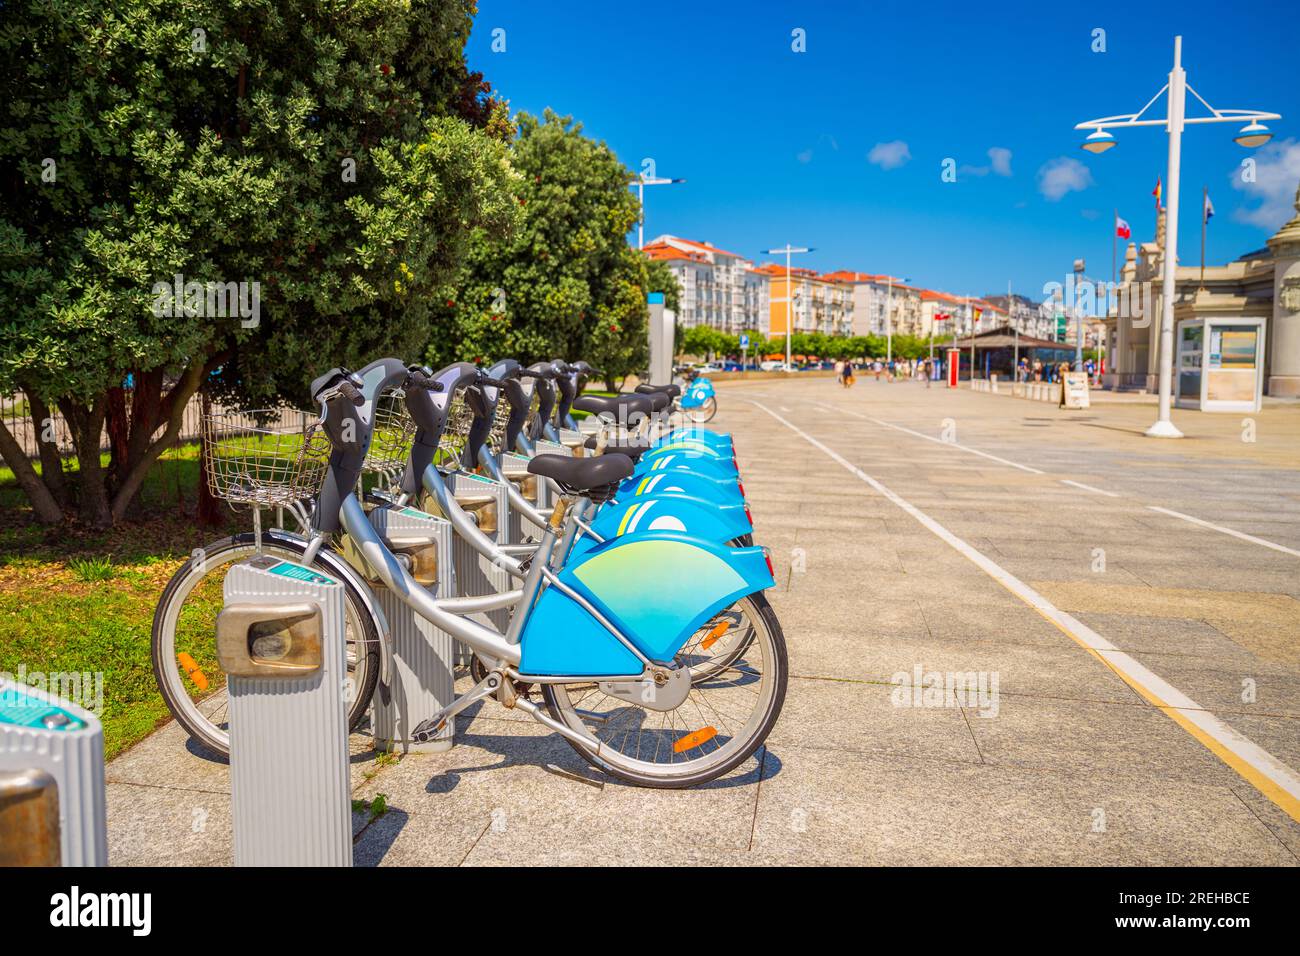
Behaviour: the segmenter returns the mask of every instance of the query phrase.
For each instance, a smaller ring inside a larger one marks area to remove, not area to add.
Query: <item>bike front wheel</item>
[[[151,641],[152,664],[157,684],[170,712],[193,739],[219,756],[230,755],[226,677],[216,659],[216,615],[222,610],[224,577],[233,565],[258,553],[252,534],[243,534],[211,544],[175,572],[164,591],[155,612]],[[351,687],[348,714],[348,731],[355,730],[364,718],[379,677],[380,655],[378,628],[352,582],[344,579],[347,672]],[[264,538],[261,553],[299,564],[307,544],[284,538]]]
[[[733,628],[742,646],[725,661],[711,655],[702,656],[690,640],[672,663],[688,670],[689,688],[678,705],[669,710],[645,705],[630,688],[592,680],[569,684],[546,684],[541,687],[552,717],[593,740],[590,745],[568,740],[581,757],[603,771],[639,786],[658,788],[686,788],[709,782],[735,769],[763,744],[779,716],[785,698],[788,665],[784,637],[774,612],[760,592],[738,600],[727,612],[743,622]],[[695,664],[700,663],[707,673],[695,674]]]
[[[715,398],[710,395],[701,405],[683,410],[685,415],[693,424],[705,424],[715,416],[717,409],[717,403]]]

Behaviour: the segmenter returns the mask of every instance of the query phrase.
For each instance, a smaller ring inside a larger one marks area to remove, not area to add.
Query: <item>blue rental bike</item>
[[[579,552],[573,546],[586,533],[581,517],[612,500],[635,467],[629,457],[614,452],[591,457],[540,454],[526,464],[531,476],[554,483],[560,493],[538,541],[522,549],[493,551],[519,587],[494,595],[440,599],[420,584],[369,522],[356,490],[374,438],[387,438],[379,415],[386,397],[398,392],[415,430],[398,484],[399,500],[374,502],[374,507],[400,507],[423,491],[445,505],[456,531],[473,537],[473,527],[447,490],[445,472],[464,466],[439,450],[457,401],[471,406],[508,384],[462,363],[434,373],[386,358],[354,373],[336,368],[312,384],[322,415],[303,450],[323,436],[328,446],[301,452],[294,468],[263,473],[261,499],[268,499],[277,474],[293,473],[294,490],[302,491],[303,460],[323,461],[323,476],[309,505],[296,504],[309,523],[300,533],[272,529],[257,544],[344,581],[359,643],[384,645],[382,615],[375,614],[366,577],[376,578],[418,613],[472,648],[478,665],[474,687],[415,732],[432,735],[469,705],[488,698],[524,712],[565,738],[586,761],[611,774],[647,787],[685,787],[707,782],[737,767],[762,744],[779,714],[785,693],[787,662],[780,626],[762,594],[774,581],[765,549],[731,546],[676,530],[640,529],[602,540]],[[155,644],[155,668],[169,706],[189,729],[221,733],[204,715],[182,719],[194,698],[184,684],[187,667],[165,629]],[[744,627],[745,650],[720,667],[715,655],[699,653],[700,635],[727,630],[714,623],[729,615]],[[489,627],[468,616],[498,609],[510,610],[509,626]],[[362,576],[339,553],[342,538],[369,570]],[[159,618],[177,620],[180,610],[160,606]],[[523,432],[531,399],[516,422]],[[188,581],[201,572],[181,569]]]

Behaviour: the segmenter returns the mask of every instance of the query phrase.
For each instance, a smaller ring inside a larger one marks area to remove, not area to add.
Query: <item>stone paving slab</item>
[[[593,771],[565,742],[521,714],[487,703],[462,714],[452,752],[379,761],[362,733],[352,737],[354,798],[385,798],[385,815],[353,814],[356,865],[742,865],[1099,864],[1296,865],[1300,862],[1300,824],[1056,627],[876,490],[853,477],[755,404],[776,410],[1160,675],[1292,768],[1300,766],[1300,560],[1147,510],[1154,503],[1293,546],[1300,526],[1300,408],[1269,407],[1259,414],[1258,443],[1242,444],[1236,417],[1175,413],[1190,440],[1165,444],[1140,437],[1152,409],[1116,403],[1079,416],[983,394],[863,380],[847,393],[829,380],[796,380],[720,388],[717,428],[733,432],[760,542],[771,548],[778,583],[769,596],[787,635],[792,673],[784,711],[765,748],[726,778],[693,791],[653,791],[627,786]],[[231,859],[227,766],[198,752],[169,723],[109,766],[110,859],[116,863],[221,864]],[[921,706],[902,706],[892,677],[914,670],[998,675],[997,714],[946,689]],[[875,418],[933,436],[952,418],[962,444],[1045,471],[1040,475],[876,424]],[[1122,495],[1114,499],[1061,485],[1067,477]],[[1106,549],[1106,572],[1091,571],[1093,547]],[[1256,703],[1240,700],[1244,677],[1255,680]]]

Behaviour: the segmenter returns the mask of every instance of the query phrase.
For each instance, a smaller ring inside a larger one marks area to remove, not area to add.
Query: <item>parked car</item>
[[[722,371],[718,365],[710,363],[698,363],[693,366],[695,372],[699,375],[707,375]]]

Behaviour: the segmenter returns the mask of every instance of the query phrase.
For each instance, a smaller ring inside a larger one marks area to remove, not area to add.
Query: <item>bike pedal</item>
[[[414,729],[411,734],[412,739],[421,743],[426,743],[433,740],[445,724],[445,721],[440,721],[435,724],[430,720],[425,720],[418,725]]]

